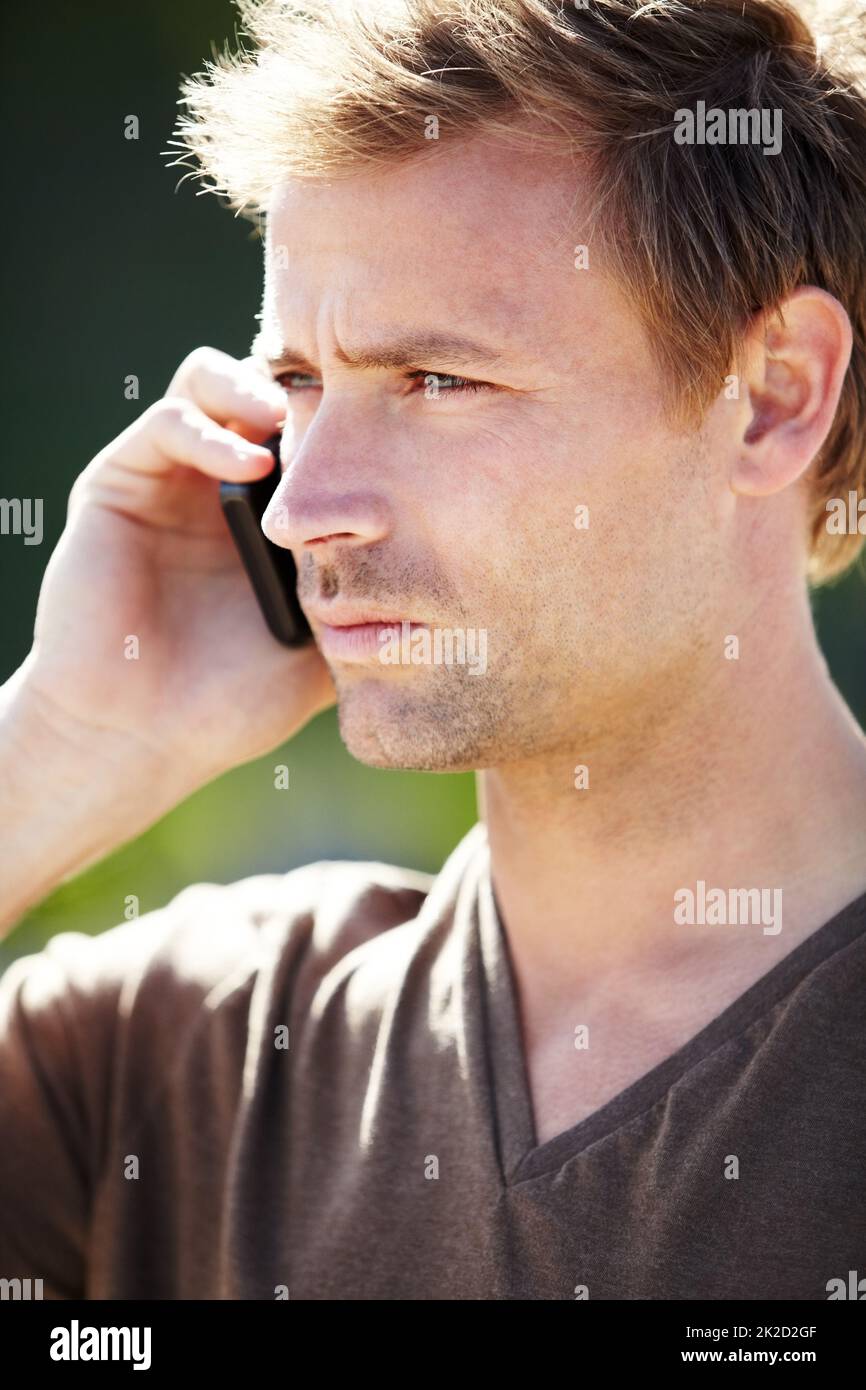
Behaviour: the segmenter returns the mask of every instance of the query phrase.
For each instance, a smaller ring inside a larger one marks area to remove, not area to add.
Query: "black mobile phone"
[[[269,474],[248,484],[220,482],[220,503],[268,628],[277,640],[290,647],[302,646],[312,640],[312,633],[297,597],[296,585],[297,574],[292,551],[271,542],[261,530],[261,519],[281,476],[279,457],[280,434],[275,434],[264,443],[274,456],[274,467]]]

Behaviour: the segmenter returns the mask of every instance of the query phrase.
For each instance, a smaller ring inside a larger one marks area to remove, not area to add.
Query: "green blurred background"
[[[0,581],[4,598],[0,623],[1,681],[9,676],[28,652],[42,571],[63,527],[68,490],[84,463],[164,391],[179,360],[197,344],[208,343],[240,357],[248,351],[261,292],[260,245],[249,224],[229,214],[213,196],[198,197],[163,154],[174,126],[180,76],[194,71],[235,33],[235,13],[226,0],[141,0],[130,8],[91,0],[70,6],[51,0],[34,13],[20,3],[6,3],[2,21],[7,55],[4,108],[6,338],[3,497],[44,497],[44,543],[25,547],[22,536],[0,536]],[[315,720],[287,747],[231,773],[199,792],[147,833],[56,892],[25,919],[0,948],[0,969],[14,956],[37,949],[58,929],[97,932],[123,919],[125,896],[138,895],[141,913],[158,907],[191,881],[227,882],[255,872],[279,871],[319,858],[378,859],[434,872],[477,817],[472,775],[438,776],[371,770],[350,759],[339,739],[333,710]],[[833,675],[861,723],[866,725],[865,581],[862,567],[842,582],[815,595],[820,635]],[[272,770],[279,761],[290,765],[290,791],[275,791]],[[132,372],[140,378],[140,401],[124,400],[123,379]],[[140,140],[124,139],[124,120],[139,117]]]

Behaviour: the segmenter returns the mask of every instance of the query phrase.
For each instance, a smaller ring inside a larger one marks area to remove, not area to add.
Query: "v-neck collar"
[[[851,902],[781,959],[692,1038],[586,1118],[541,1144],[537,1142],[527,1064],[523,1049],[517,987],[507,939],[493,891],[486,827],[481,824],[474,864],[474,917],[483,983],[483,1029],[492,1093],[490,1097],[505,1187],[558,1171],[564,1164],[594,1144],[613,1135],[629,1121],[654,1105],[681,1077],[727,1041],[736,1036],[790,992],[816,966],[866,931],[866,894]]]

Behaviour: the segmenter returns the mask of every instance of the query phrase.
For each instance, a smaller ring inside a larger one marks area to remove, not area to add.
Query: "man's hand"
[[[68,842],[81,838],[81,853],[58,870],[62,874],[131,836],[201,783],[281,743],[336,698],[330,674],[315,644],[295,650],[278,645],[266,627],[219,505],[219,480],[251,481],[267,474],[274,460],[261,443],[278,428],[289,406],[285,394],[252,364],[205,347],[190,354],[174,376],[166,395],[99,453],[78,476],[70,494],[67,524],[47,567],[38,604],[33,650],[3,693],[3,727],[16,803],[11,809],[19,855],[38,858],[40,825],[55,819],[57,835],[68,803]],[[19,903],[40,896],[51,883],[40,881],[37,892],[18,893]],[[77,800],[73,790],[79,773],[84,785]],[[72,819],[90,818],[73,833]],[[22,801],[30,817],[22,830]],[[31,787],[29,762],[39,773]],[[43,763],[49,749],[54,770]]]
[[[158,759],[182,759],[205,778],[275,747],[335,698],[326,664],[313,644],[297,652],[281,647],[268,632],[220,508],[218,480],[251,481],[268,473],[274,459],[262,445],[286,416],[287,395],[250,365],[206,347],[193,352],[180,367],[164,396],[92,460],[73,485],[66,528],[47,568],[37,610],[34,656],[28,675],[30,687],[83,725],[111,729],[150,746]],[[130,638],[137,639],[138,656],[129,660]]]

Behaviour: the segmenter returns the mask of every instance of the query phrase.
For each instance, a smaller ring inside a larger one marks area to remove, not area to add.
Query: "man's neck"
[[[558,757],[479,772],[479,811],[487,826],[493,884],[521,985],[531,1000],[568,1003],[577,981],[653,978],[672,972],[701,980],[707,972],[743,987],[866,890],[866,741],[829,678],[807,615],[749,645],[749,658],[695,674],[688,698],[649,721],[654,732],[638,746],[623,728],[600,746],[565,746]],[[781,931],[768,933],[760,923],[682,925],[674,916],[678,890],[691,890],[698,898],[712,890],[755,889],[781,893]],[[589,786],[576,790],[573,773],[578,764],[587,766]],[[645,730],[650,712],[641,711]]]

